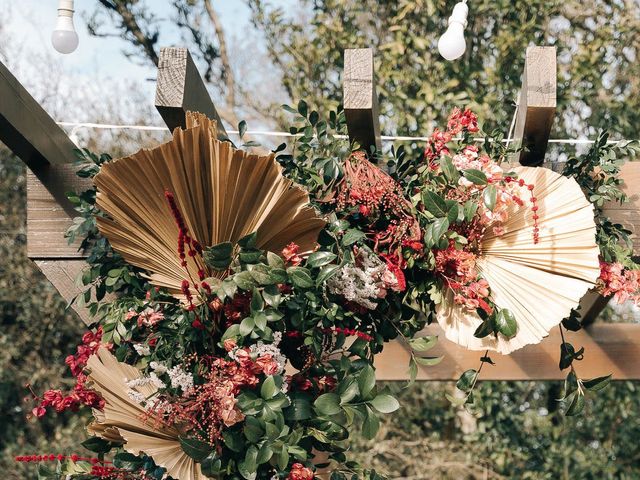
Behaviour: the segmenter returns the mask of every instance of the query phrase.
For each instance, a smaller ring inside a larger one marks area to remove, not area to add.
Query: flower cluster
[[[633,301],[636,305],[640,305],[640,270],[630,269],[623,267],[625,266],[618,262],[613,263],[601,262],[600,264],[601,272],[599,277],[597,286],[600,293],[604,296],[613,296],[617,303],[623,303],[629,300]]]
[[[78,345],[76,354],[68,356],[65,361],[76,380],[76,383],[72,391],[65,394],[60,390],[47,390],[40,399],[34,392],[33,398],[39,401],[38,405],[32,409],[32,414],[39,418],[45,415],[49,407],[53,408],[58,414],[67,410],[76,411],[83,405],[88,407],[100,409],[104,407],[104,400],[94,391],[85,385],[87,378],[84,372],[89,357],[95,353],[99,347],[104,346],[110,349],[110,345],[102,343],[102,330],[100,326],[95,333],[90,331],[86,332],[82,338],[82,344]]]

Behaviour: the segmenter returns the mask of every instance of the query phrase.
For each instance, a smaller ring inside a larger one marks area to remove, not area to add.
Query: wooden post
[[[522,80],[522,87],[519,99],[514,133],[515,145],[526,147],[521,151],[510,160],[519,161],[522,165],[531,166],[538,166],[542,164],[546,150],[556,108],[556,47],[527,47],[526,54],[525,67]]]
[[[168,47],[161,49],[158,70],[155,105],[158,111],[171,131],[178,127],[185,128],[186,124],[185,115],[187,111],[197,111],[206,115],[211,119],[216,120],[218,124],[218,138],[226,139],[227,135],[219,115],[191,56],[186,48]]]
[[[374,145],[377,151],[381,149],[378,102],[376,93],[373,58],[373,50],[369,48],[363,49],[347,49],[344,54],[343,101],[349,137],[351,142],[356,142],[369,153]]]

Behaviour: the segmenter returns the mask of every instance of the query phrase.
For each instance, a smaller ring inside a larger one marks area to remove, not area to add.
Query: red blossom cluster
[[[398,270],[406,267],[402,252],[402,247],[408,244],[413,245],[415,250],[421,250],[420,246],[422,235],[418,222],[411,214],[411,206],[404,196],[401,186],[387,174],[367,160],[364,152],[354,152],[346,161],[344,167],[344,176],[336,189],[337,195],[329,201],[334,203],[337,213],[354,219],[362,223],[366,232],[374,243],[374,251],[384,257],[388,264],[394,265]]]
[[[600,293],[604,296],[609,296],[613,295],[617,303],[623,303],[631,299],[636,305],[640,305],[640,271],[625,268],[620,262],[611,263],[600,261],[600,268],[601,272],[597,282],[597,286]]]
[[[489,286],[487,281],[478,277],[478,273],[476,269],[476,262],[477,256],[472,252],[456,249],[452,243],[445,249],[435,251],[436,266],[435,264],[435,271],[445,282],[446,286],[450,288],[454,293],[454,301],[458,304],[464,305],[467,308],[474,311],[478,308],[482,308],[487,314],[492,314],[492,309],[486,300],[489,295]]]
[[[238,349],[234,351],[235,361],[229,361],[219,358],[208,357],[200,360],[209,368],[203,384],[194,386],[186,395],[174,398],[161,398],[152,405],[147,413],[148,417],[160,425],[180,425],[200,440],[215,446],[220,442],[223,429],[244,420],[244,416],[237,405],[236,397],[243,388],[255,388],[259,383],[259,375],[274,375],[280,368],[271,355],[262,355],[255,359],[251,355],[249,349]],[[232,350],[236,345],[228,344]]]
[[[282,250],[282,254],[286,262],[294,266],[298,266],[302,262],[302,258],[299,254],[299,247],[296,243],[292,242]]]
[[[338,327],[331,328],[327,328],[323,329],[323,333],[328,334],[342,334],[346,336],[355,336],[368,342],[373,341],[373,337],[363,332],[353,329]]]
[[[447,144],[457,135],[463,131],[474,133],[479,131],[477,118],[473,112],[469,109],[460,110],[459,108],[454,108],[448,119],[447,126],[447,130],[443,132],[436,128],[431,135],[424,152],[424,155],[428,162],[431,168],[437,168],[437,164],[435,160],[440,158],[441,154],[449,154]]]
[[[294,463],[291,468],[290,472],[286,480],[313,480],[314,476],[314,471],[300,463]]]
[[[288,377],[288,382],[290,385],[292,390],[303,391],[309,391],[316,388],[319,394],[333,391],[337,385],[337,381],[335,377],[327,375],[321,376],[314,376],[310,377],[306,374],[298,373]]]
[[[65,362],[69,367],[73,376],[76,378],[76,384],[71,392],[64,394],[59,390],[48,390],[40,398],[32,392],[34,399],[39,400],[39,404],[32,410],[33,415],[39,418],[43,417],[46,413],[48,407],[52,407],[56,412],[60,413],[69,410],[76,411],[83,405],[98,409],[102,409],[105,403],[98,393],[86,387],[87,376],[83,372],[88,360],[101,346],[111,349],[111,344],[103,344],[101,340],[103,332],[100,326],[95,333],[89,331],[84,334],[82,338],[82,343],[77,348],[76,354],[67,356]]]
[[[225,300],[223,311],[226,321],[226,326],[227,328],[236,323],[238,323],[249,314],[250,310],[251,296],[252,296],[251,292],[237,292],[232,299]]]
[[[81,462],[86,462],[91,463],[91,470],[90,474],[96,477],[123,480],[130,480],[134,479],[141,480],[145,480],[148,478],[144,471],[132,472],[114,467],[110,461],[94,457],[85,457],[75,454],[70,455],[54,454],[16,456],[14,461],[25,463],[49,461],[57,461],[61,462],[66,460],[70,460],[74,463]]]

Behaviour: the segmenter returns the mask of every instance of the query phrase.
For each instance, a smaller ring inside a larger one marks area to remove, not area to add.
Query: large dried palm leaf
[[[121,442],[125,450],[136,455],[143,453],[152,457],[156,464],[167,469],[168,475],[177,480],[205,480],[199,465],[181,449],[178,429],[162,426],[156,426],[153,421],[146,418],[144,407],[131,399],[128,394],[129,388],[124,382],[141,378],[140,371],[133,366],[120,362],[105,348],[101,348],[88,359],[87,366],[90,371],[88,378],[94,388],[106,402],[103,411],[94,411],[95,421],[89,427],[90,432],[106,440]],[[146,384],[133,389],[147,397],[153,396],[157,390],[153,385]]]
[[[478,338],[473,334],[481,322],[478,316],[453,302],[453,293],[448,291],[437,312],[437,317],[448,339],[473,350],[494,350],[505,354],[529,344],[538,343],[576,307],[583,296],[599,276],[599,249],[595,241],[595,229],[593,206],[588,202],[576,181],[544,168],[518,167],[514,171],[528,184],[533,184],[539,208],[539,243],[534,244],[532,211],[529,206],[513,207],[504,225],[505,233],[499,237],[488,232],[482,242],[477,268],[490,285],[492,299],[498,307],[510,309],[518,322],[518,333],[510,340],[501,335]]]
[[[228,241],[235,242],[247,234],[257,231],[257,247],[279,253],[290,241],[298,244],[303,252],[310,252],[314,247],[318,234],[325,222],[316,216],[306,193],[284,177],[273,155],[257,155],[233,148],[230,143],[217,140],[217,124],[200,114],[187,113],[187,129],[176,129],[170,142],[103,165],[95,179],[98,207],[108,214],[110,218],[98,218],[99,230],[130,264],[146,269],[153,284],[169,289],[174,294],[179,294],[182,279],[197,278],[198,269],[206,269],[199,257],[187,259],[188,276],[177,254],[178,229],[165,198],[166,190],[172,193],[191,236],[205,247]]]

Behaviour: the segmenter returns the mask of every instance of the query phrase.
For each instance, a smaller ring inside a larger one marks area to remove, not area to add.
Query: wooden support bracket
[[[556,108],[556,86],[557,82],[556,47],[545,47],[533,46],[527,48],[525,66],[522,81],[522,86],[518,103],[516,121],[514,133],[515,146],[523,146],[524,150],[515,155],[510,161],[519,161],[522,165],[531,166],[538,166],[542,164],[546,150]]]
[[[369,48],[362,49],[348,49],[344,51],[343,102],[349,137],[351,142],[356,142],[368,153],[373,145],[377,150],[381,150],[378,101],[376,92],[373,57],[373,50]]]
[[[155,105],[158,111],[171,131],[178,127],[185,128],[186,124],[185,115],[187,111],[197,111],[206,115],[211,119],[218,121],[218,138],[226,139],[227,135],[220,117],[192,58],[189,52],[186,48],[173,47],[161,48],[158,70]]]

